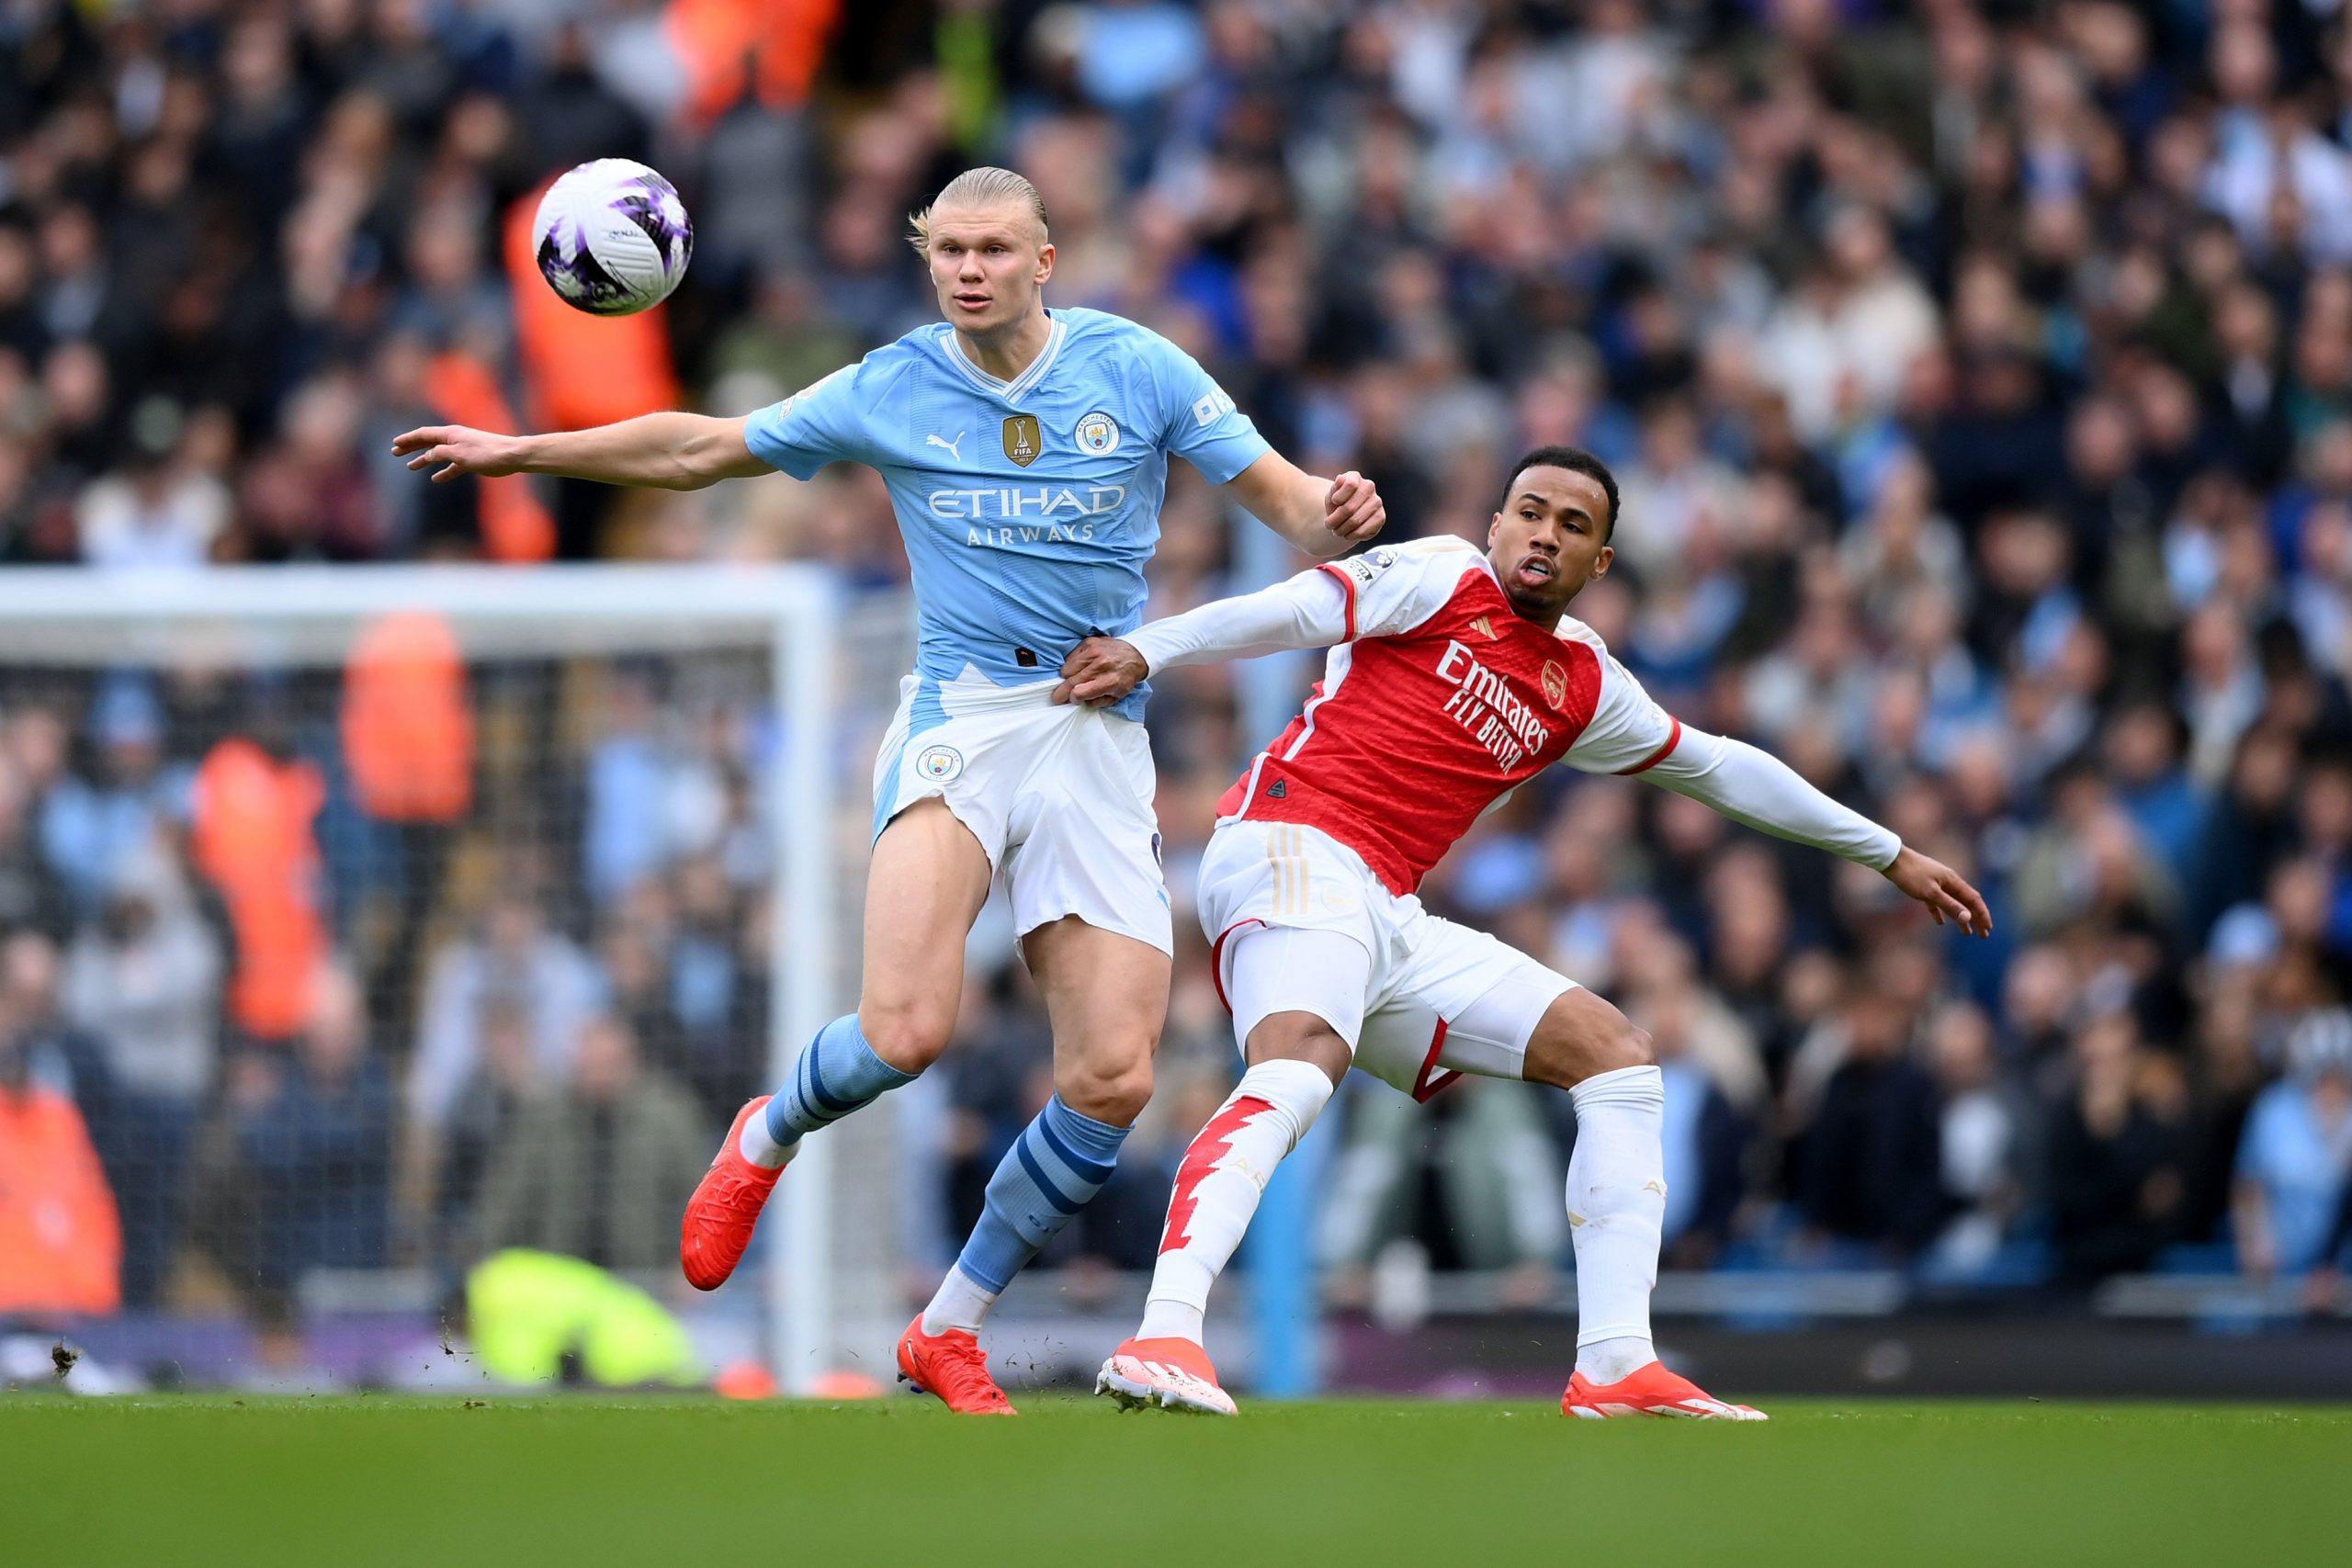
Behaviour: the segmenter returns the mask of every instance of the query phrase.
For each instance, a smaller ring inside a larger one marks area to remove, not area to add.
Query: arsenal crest
[[[1547,660],[1543,667],[1541,677],[1545,696],[1551,707],[1557,711],[1563,707],[1567,692],[1567,677],[1564,669],[1555,661]]]
[[[1037,417],[1032,414],[1015,414],[1003,421],[1002,442],[1006,457],[1018,466],[1025,468],[1034,463],[1042,452],[1041,428]]]

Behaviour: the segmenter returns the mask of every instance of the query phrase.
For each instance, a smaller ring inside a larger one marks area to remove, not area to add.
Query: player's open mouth
[[[954,297],[955,301],[960,308],[975,310],[987,308],[991,301],[990,297],[984,294],[957,293]]]
[[[1531,555],[1519,564],[1516,574],[1521,581],[1531,583],[1547,583],[1556,578],[1556,570],[1550,558],[1540,555]]]

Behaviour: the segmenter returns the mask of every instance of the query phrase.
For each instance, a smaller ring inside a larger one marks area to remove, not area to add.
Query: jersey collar
[[[1478,550],[1476,556],[1477,566],[1499,591],[1503,591],[1499,577],[1484,550]],[[1562,640],[1570,641],[1582,640],[1568,630],[1569,626],[1577,625],[1573,616],[1564,615],[1560,622],[1553,630],[1553,635]]]
[[[1055,361],[1067,335],[1067,323],[1049,310],[1049,339],[1035,359],[1017,377],[1008,380],[984,371],[967,357],[951,323],[942,323],[944,357],[978,390],[997,395],[1016,407],[1025,394],[1039,384]]]

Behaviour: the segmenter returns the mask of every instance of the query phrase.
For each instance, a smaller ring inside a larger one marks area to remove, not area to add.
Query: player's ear
[[[1597,554],[1594,566],[1588,581],[1597,580],[1606,575],[1614,558],[1613,546],[1604,544]]]
[[[1034,278],[1036,285],[1042,286],[1049,280],[1053,271],[1057,254],[1056,248],[1048,240],[1040,246],[1038,266]]]
[[[1491,551],[1495,547],[1498,536],[1504,520],[1501,513],[1498,510],[1492,516],[1485,547]]]

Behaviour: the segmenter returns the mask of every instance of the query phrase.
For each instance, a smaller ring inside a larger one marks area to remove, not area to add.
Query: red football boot
[[[1131,1338],[1122,1343],[1104,1364],[1099,1375],[1095,1393],[1114,1398],[1125,1410],[1149,1408],[1225,1416],[1238,1414],[1234,1399],[1220,1387],[1215,1368],[1203,1347],[1182,1337],[1165,1337],[1148,1339]]]
[[[1588,1418],[1646,1416],[1764,1422],[1766,1414],[1748,1406],[1719,1401],[1654,1359],[1612,1384],[1594,1384],[1580,1372],[1574,1373],[1561,1403],[1564,1415]]]
[[[951,1411],[963,1415],[1010,1416],[1018,1414],[988,1371],[986,1357],[972,1332],[953,1328],[935,1336],[923,1333],[920,1314],[899,1341],[897,1358],[901,1381],[942,1399]]]
[[[680,1260],[686,1280],[698,1290],[714,1291],[729,1278],[749,1245],[760,1214],[784,1168],[765,1169],[752,1164],[740,1152],[741,1134],[752,1115],[763,1113],[772,1097],[763,1095],[748,1102],[737,1114],[722,1145],[685,1207],[682,1224]]]

